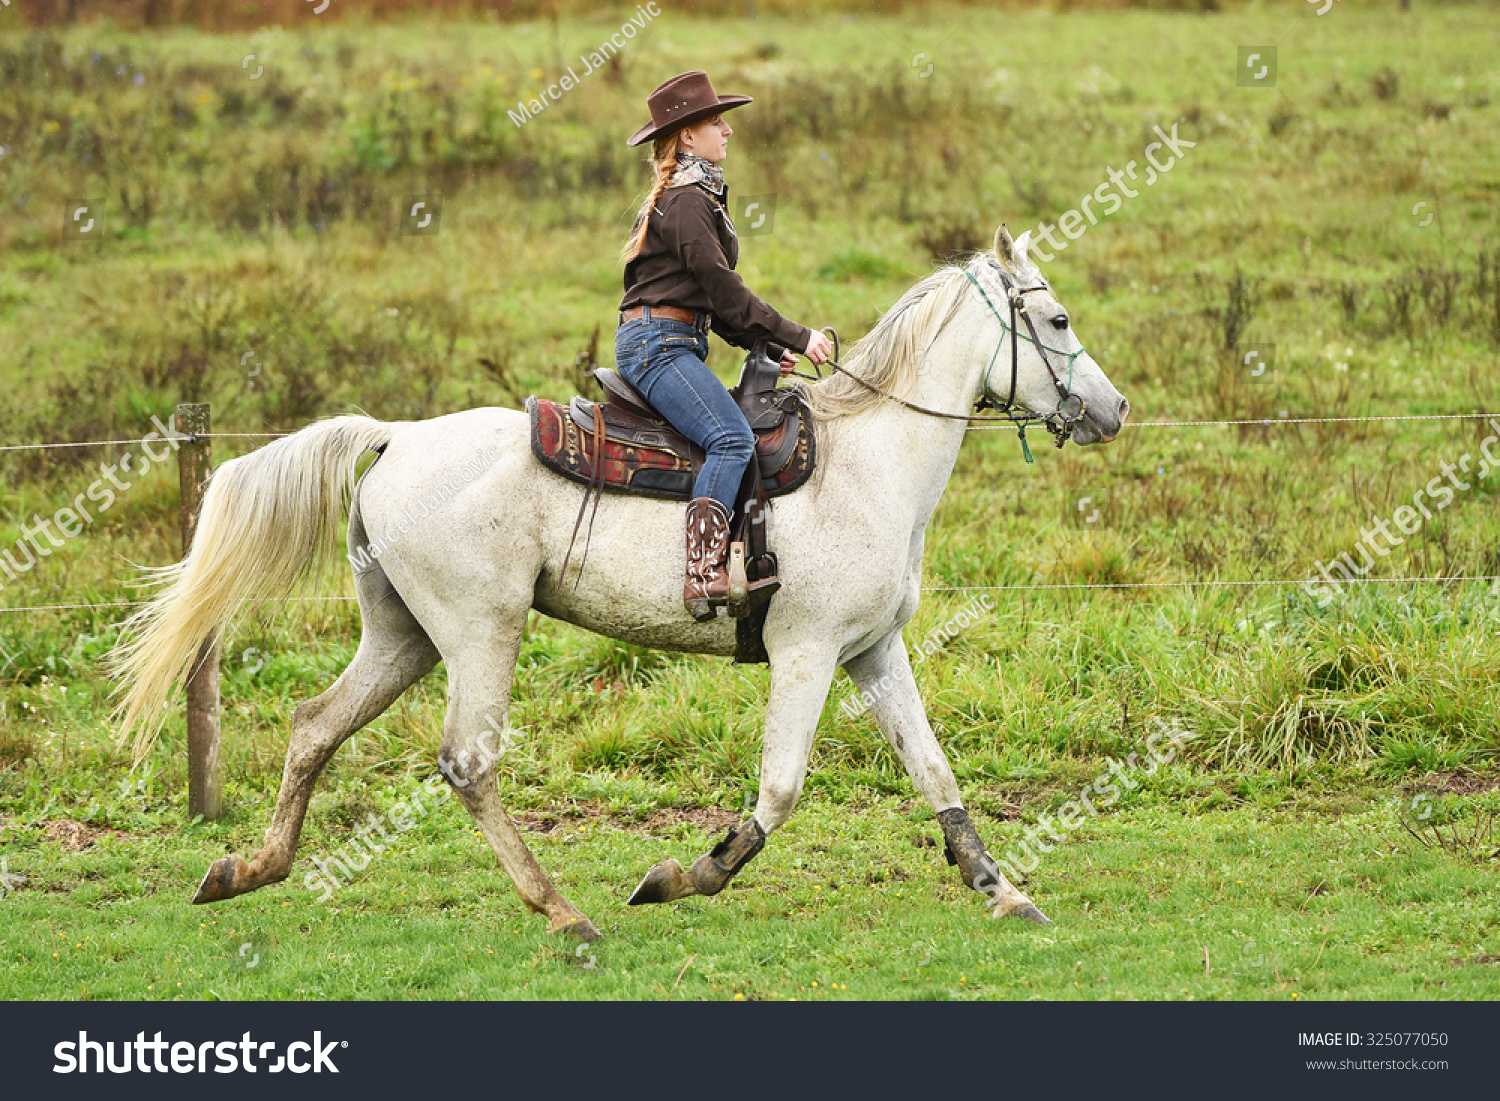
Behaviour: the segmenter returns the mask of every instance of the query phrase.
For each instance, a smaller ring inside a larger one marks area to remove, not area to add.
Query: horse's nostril
[[[1127,419],[1130,411],[1130,406],[1128,400],[1122,399],[1119,406],[1118,418],[1122,426]]]

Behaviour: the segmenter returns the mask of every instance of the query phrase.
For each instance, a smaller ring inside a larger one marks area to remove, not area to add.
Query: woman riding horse
[[[687,511],[685,606],[697,621],[712,620],[728,598],[729,527],[738,489],[754,453],[755,438],[738,406],[707,366],[709,328],[732,345],[747,348],[766,340],[770,357],[780,360],[783,376],[795,367],[797,348],[817,365],[826,362],[833,347],[820,331],[791,322],[753,294],[734,270],[740,253],[721,167],[732,131],[722,114],[752,101],[748,95],[717,96],[706,72],[683,73],[658,86],[647,99],[652,119],[627,141],[633,147],[653,139],[654,180],[623,251],[625,289],[615,343],[617,370],[670,424],[706,452]],[[752,602],[767,598],[780,584],[773,575],[749,584]]]

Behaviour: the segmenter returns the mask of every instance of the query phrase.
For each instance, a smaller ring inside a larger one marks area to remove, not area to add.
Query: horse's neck
[[[840,493],[861,494],[891,525],[911,523],[913,528],[924,527],[939,501],[953,470],[964,437],[963,423],[940,421],[888,403],[835,421],[825,450],[831,479],[848,485],[823,485]]]
[[[883,398],[877,398],[871,408],[828,422],[827,440],[819,462],[827,467],[824,488],[838,494],[860,494],[874,507],[869,510],[893,526],[910,524],[913,534],[925,528],[947,485],[966,434],[966,421],[925,415]],[[925,407],[955,414],[967,413],[979,386],[978,346],[970,334],[946,333],[934,345],[928,361],[948,365],[921,377],[907,400]]]

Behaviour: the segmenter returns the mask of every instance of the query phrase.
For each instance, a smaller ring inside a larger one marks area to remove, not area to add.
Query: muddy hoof
[[[232,854],[216,861],[208,870],[191,900],[192,904],[203,904],[232,898],[244,891],[235,888],[236,879],[243,883],[249,872],[249,867],[242,857]]]
[[[585,943],[589,943],[600,939],[601,934],[588,918],[580,914],[572,917],[566,916],[549,923],[548,933],[574,937]]]
[[[699,893],[691,879],[676,859],[669,859],[653,867],[636,888],[627,902],[633,906],[645,904],[668,902]]]
[[[1049,926],[1054,923],[1044,914],[1026,897],[1019,894],[1000,905],[992,905],[990,916],[995,920],[1012,917],[1022,918],[1040,926]]]
[[[1029,902],[1012,911],[1012,915],[1026,919],[1040,926],[1049,926],[1054,923],[1033,904]]]

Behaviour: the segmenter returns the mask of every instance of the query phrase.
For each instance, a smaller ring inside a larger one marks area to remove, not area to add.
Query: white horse
[[[642,647],[725,656],[735,653],[735,620],[693,621],[681,602],[684,564],[682,504],[606,494],[578,584],[556,585],[584,491],[534,460],[525,413],[482,407],[420,422],[384,423],[359,415],[327,419],[217,468],[208,487],[190,554],[158,572],[166,590],[132,619],[115,660],[122,676],[121,739],[134,732],[137,758],[151,746],[172,695],[204,640],[221,632],[245,602],[284,593],[332,551],[345,500],[349,500],[348,544],[364,628],[355,658],[329,689],[296,708],[278,803],[262,848],[248,862],[234,854],[213,863],[193,901],[223,900],[287,878],[315,780],[344,740],[378,716],[440,660],[447,664],[448,703],[439,763],[529,908],[547,917],[549,931],[596,938],[594,924],[558,892],[498,799],[495,737],[505,734],[514,670],[529,609]],[[1076,411],[1054,428],[1080,445],[1109,441],[1119,432],[1129,406],[1079,342],[1062,308],[1027,255],[1027,234],[1014,243],[1001,226],[993,250],[933,273],[909,290],[847,357],[847,372],[803,388],[816,420],[817,469],[805,487],[774,501],[769,538],[784,583],[770,604],[762,633],[771,671],[755,814],[686,871],[674,860],[654,867],[631,898],[636,904],[718,892],[789,816],[799,797],[821,708],[840,665],[873,701],[869,708],[919,790],[933,805],[964,883],[991,896],[991,912],[1047,921],[1029,899],[1001,876],[964,811],[953,773],[927,719],[901,633],[918,606],[925,529],[955,465],[971,407],[983,396],[1029,414],[1055,417],[1064,384]],[[1013,300],[1029,320],[1018,341],[1004,318]],[[383,453],[354,485],[355,464],[369,448]]]

